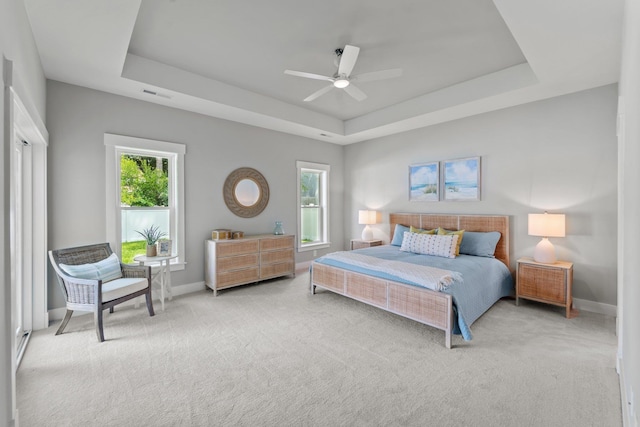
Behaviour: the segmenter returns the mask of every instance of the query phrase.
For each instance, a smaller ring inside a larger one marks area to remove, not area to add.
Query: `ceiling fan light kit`
[[[342,89],[347,87],[350,83],[348,79],[344,76],[337,78],[333,83],[333,84],[336,88],[340,88]]]
[[[304,101],[309,102],[314,100],[328,92],[333,88],[344,89],[346,93],[358,101],[361,101],[367,98],[366,94],[351,82],[357,80],[362,82],[373,81],[398,77],[402,75],[402,69],[391,69],[372,72],[351,76],[354,67],[358,57],[360,49],[356,46],[346,45],[344,49],[339,48],[334,50],[337,57],[336,61],[338,68],[336,74],[332,77],[299,71],[285,70],[285,74],[306,78],[331,82],[331,85],[324,87],[308,96]]]

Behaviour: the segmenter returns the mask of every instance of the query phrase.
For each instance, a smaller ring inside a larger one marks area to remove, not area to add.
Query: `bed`
[[[385,245],[352,251],[353,255],[343,252],[345,256],[365,258],[359,255],[393,261],[394,265],[406,265],[397,263],[424,263],[451,272],[454,280],[440,290],[428,289],[412,277],[400,273],[398,269],[385,272],[346,260],[339,257],[340,253],[326,255],[313,261],[311,267],[310,288],[313,295],[319,287],[445,331],[445,346],[451,349],[453,333],[460,334],[466,340],[472,340],[470,325],[501,298],[512,295],[514,289],[509,256],[509,217],[497,215],[456,215],[405,213],[391,213],[390,218],[390,242],[396,243],[399,237],[393,238],[396,227],[401,231],[409,227],[428,229],[464,230],[478,235],[496,231],[500,233],[493,257],[461,254],[453,259],[426,255],[418,255],[399,250],[399,246]]]

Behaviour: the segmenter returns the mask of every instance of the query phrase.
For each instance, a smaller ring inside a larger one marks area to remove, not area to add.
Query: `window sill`
[[[331,244],[329,243],[331,242],[322,242],[320,243],[306,244],[303,246],[298,247],[298,252],[303,252],[321,249],[329,248]]]

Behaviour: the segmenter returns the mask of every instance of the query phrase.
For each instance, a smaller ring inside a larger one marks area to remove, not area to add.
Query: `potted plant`
[[[153,225],[148,228],[141,231],[136,230],[137,233],[143,236],[147,244],[146,251],[146,256],[153,257],[157,255],[157,251],[156,244],[159,239],[167,235],[166,233],[161,231],[159,227]]]

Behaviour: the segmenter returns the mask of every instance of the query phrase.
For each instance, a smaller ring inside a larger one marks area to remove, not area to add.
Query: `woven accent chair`
[[[97,337],[100,342],[104,342],[103,323],[103,311],[108,308],[113,314],[114,306],[142,295],[146,296],[146,304],[150,316],[154,316],[151,289],[151,267],[143,266],[122,264],[113,253],[108,243],[90,245],[49,251],[50,261],[57,275],[57,279],[65,297],[67,310],[65,316],[58,329],[56,335],[62,334],[74,311],[84,311],[93,312]],[[108,274],[103,273],[109,268]]]

